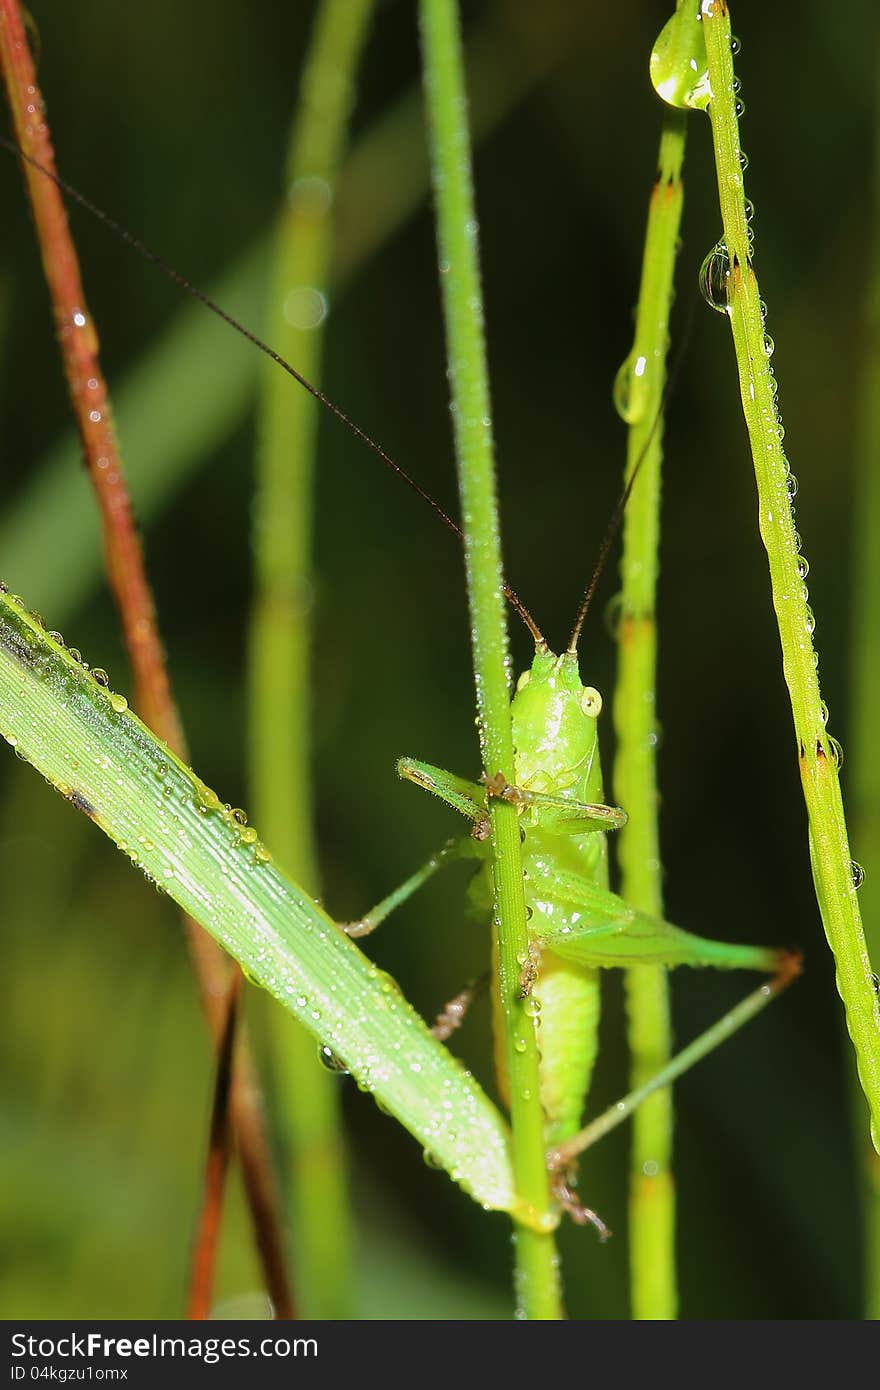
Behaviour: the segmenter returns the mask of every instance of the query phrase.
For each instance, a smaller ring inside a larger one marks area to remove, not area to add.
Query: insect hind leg
[[[463,836],[449,841],[402,883],[362,917],[354,921],[336,923],[344,933],[354,939],[368,936],[397,908],[417,892],[434,874],[447,865],[473,856],[473,842],[469,837]]]
[[[551,1192],[562,1208],[576,1225],[592,1225],[598,1233],[600,1242],[605,1243],[613,1233],[599,1215],[592,1209],[584,1205],[577,1196],[573,1179],[569,1174],[559,1171],[551,1172]]]

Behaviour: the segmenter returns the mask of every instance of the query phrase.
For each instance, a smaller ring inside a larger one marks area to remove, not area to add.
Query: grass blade
[[[47,634],[14,596],[0,591],[0,732],[17,752],[102,829],[146,876],[199,922],[240,964],[250,979],[276,997],[386,1110],[390,1111],[465,1190],[487,1207],[511,1211],[516,1207],[507,1125],[473,1078],[430,1033],[391,978],[373,966],[312,899],[282,874],[252,829],[127,710],[125,699],[101,686],[52,634]]]

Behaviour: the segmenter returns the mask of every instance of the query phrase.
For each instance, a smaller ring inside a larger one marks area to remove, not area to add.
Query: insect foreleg
[[[509,784],[499,773],[485,782],[486,793],[490,796],[532,809],[539,813],[541,828],[558,834],[578,834],[613,831],[621,828],[627,821],[627,813],[618,807],[583,802],[533,791]]]
[[[475,839],[485,839],[489,833],[485,790],[480,784],[470,781],[438,767],[410,758],[400,758],[396,766],[400,776],[439,797],[474,823],[472,834]]]
[[[367,913],[355,921],[336,924],[351,938],[360,938],[369,935],[398,907],[417,892],[438,870],[450,864],[469,858],[473,858],[479,853],[472,837],[462,836],[448,842],[423,865]]]

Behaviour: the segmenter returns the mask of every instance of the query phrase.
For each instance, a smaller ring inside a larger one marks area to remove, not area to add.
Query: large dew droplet
[[[690,109],[706,109],[712,96],[709,80],[704,34],[700,21],[698,6],[679,7],[660,32],[650,57],[650,75],[653,86],[660,97],[672,107]]]
[[[636,423],[644,416],[646,395],[645,384],[647,369],[647,357],[637,354],[634,349],[627,357],[618,369],[613,386],[613,401],[616,409],[624,423],[631,425]]]
[[[699,275],[699,283],[701,292],[706,303],[715,311],[726,315],[730,314],[729,294],[730,274],[730,261],[724,242],[718,242],[703,260]]]

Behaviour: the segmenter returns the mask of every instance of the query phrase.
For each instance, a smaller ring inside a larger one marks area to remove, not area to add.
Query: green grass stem
[[[314,832],[310,728],[313,654],[310,619],[312,506],[318,403],[269,362],[263,376],[254,518],[255,588],[249,651],[250,780],[255,813],[281,864],[314,895],[320,891]],[[318,10],[303,75],[284,181],[284,208],[279,220],[265,339],[315,385],[320,381],[327,288],[332,254],[335,184],[347,136],[357,66],[373,9],[372,0],[324,0]],[[352,1231],[338,1081],[317,1060],[313,1037],[274,1009],[269,1011],[269,1031],[276,1085],[276,1109],[287,1173],[295,1266],[304,1316],[336,1320],[351,1317],[353,1272]]]
[[[859,412],[852,519],[854,532],[852,574],[853,615],[850,636],[852,694],[849,777],[854,841],[870,863],[860,895],[869,952],[875,964],[880,960],[880,749],[875,730],[877,677],[880,670],[880,546],[876,543],[880,530],[880,286],[880,66],[875,89],[874,182],[873,242],[862,283],[864,289]],[[855,1141],[861,1172],[865,1266],[865,1318],[880,1320],[880,1158],[863,1137],[859,1103]]]
[[[676,250],[683,200],[682,171],[687,119],[683,112],[666,110],[657,171],[649,208],[633,347],[618,376],[614,397],[628,426],[626,477],[639,470],[624,519],[618,671],[614,702],[617,749],[613,780],[615,795],[630,816],[617,841],[622,895],[636,907],[657,917],[663,916],[656,760],[656,598],[660,517],[663,405]],[[673,1108],[670,1088],[655,1089],[635,1115],[632,1141],[629,1212],[631,1305],[636,1319],[668,1319],[676,1317],[675,1192],[672,1172]],[[637,1091],[668,1062],[672,1045],[668,976],[663,968],[640,966],[625,974],[632,1089]]]
[[[828,712],[820,696],[813,633],[815,624],[803,578],[805,570],[791,504],[796,487],[782,444],[782,428],[770,358],[773,346],[766,333],[759,287],[752,263],[752,236],[744,189],[729,12],[725,0],[703,0],[702,13],[711,97],[709,104],[724,240],[705,262],[703,279],[708,298],[730,316],[742,398],[758,489],[760,531],[768,554],[773,600],[781,642],[784,674],[790,697],[809,829],[809,841],[814,883],[825,932],[835,959],[837,981],[856,1058],[860,1084],[869,1105],[873,1143],[880,1147],[880,1008],[863,931],[838,774],[838,753],[826,727]]]
[[[510,713],[509,662],[478,253],[458,11],[452,0],[421,0],[421,16],[426,96],[431,142],[440,263],[467,578],[482,759],[486,774],[500,772],[509,783],[515,779]],[[547,1231],[519,1227],[516,1232],[518,1315],[545,1320],[561,1316],[561,1300],[544,1149],[536,1035],[519,996],[519,981],[528,943],[517,809],[496,799],[490,804],[500,993],[505,1022],[510,1084],[513,1164],[518,1195]]]

